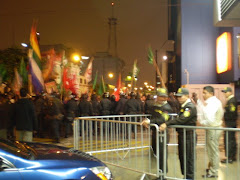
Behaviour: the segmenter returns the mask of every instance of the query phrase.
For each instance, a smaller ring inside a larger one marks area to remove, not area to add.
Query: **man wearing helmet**
[[[164,123],[168,121],[170,119],[169,114],[173,112],[171,107],[168,103],[167,101],[168,97],[168,93],[167,89],[163,88],[158,88],[157,91],[157,99],[150,111],[151,115],[152,115],[151,120],[147,119],[146,119],[141,123],[146,127],[148,127],[149,124],[156,124],[159,126]],[[162,132],[160,132],[159,147],[159,166],[161,171],[164,172],[164,148],[165,150],[164,143],[164,133]],[[152,147],[155,154],[156,154],[156,129],[152,129]],[[167,143],[169,139],[169,134],[167,132]]]

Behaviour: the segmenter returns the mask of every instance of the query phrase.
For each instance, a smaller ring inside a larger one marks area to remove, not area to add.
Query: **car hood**
[[[31,148],[35,155],[35,160],[72,160],[91,161],[96,161],[101,162],[98,159],[90,155],[83,152],[77,150],[64,147],[55,145],[49,144],[35,143],[29,142],[23,144],[29,147],[27,148]]]

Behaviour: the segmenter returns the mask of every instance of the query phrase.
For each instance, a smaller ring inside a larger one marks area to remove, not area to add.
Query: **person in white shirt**
[[[222,121],[224,113],[221,101],[217,98],[214,95],[214,88],[211,86],[205,86],[203,89],[203,96],[204,102],[199,101],[195,95],[194,99],[197,103],[199,115],[199,121],[201,125],[208,127],[213,127],[220,128],[222,124]],[[206,178],[211,178],[218,177],[219,159],[219,139],[222,132],[221,130],[206,130],[206,142],[207,150],[209,161],[207,172],[203,177]]]

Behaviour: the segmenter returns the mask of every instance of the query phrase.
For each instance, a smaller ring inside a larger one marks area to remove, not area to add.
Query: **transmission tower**
[[[116,30],[117,22],[117,18],[114,17],[114,4],[115,6],[114,2],[111,3],[112,9],[112,16],[109,18],[108,19],[109,28],[108,45],[108,53],[112,55],[113,57],[117,57],[117,37]]]

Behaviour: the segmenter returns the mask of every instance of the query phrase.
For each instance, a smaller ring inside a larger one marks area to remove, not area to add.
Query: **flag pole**
[[[97,80],[98,70],[96,70],[96,72],[94,80],[92,86],[92,93],[91,91],[92,95],[96,87]]]
[[[63,68],[64,70],[63,65],[63,58],[65,58],[65,51],[64,49],[61,61],[61,81],[60,94],[60,98],[62,102],[63,98],[62,100],[63,97]]]
[[[161,74],[158,66],[154,57],[153,58],[153,64],[156,69],[157,75],[159,76],[161,83],[161,87],[166,88],[164,81]]]
[[[134,73],[137,63],[137,58],[134,62],[132,75],[131,82],[131,93],[133,90],[133,83],[134,85],[133,81],[135,80],[134,75],[135,77],[135,71]]]
[[[32,94],[33,90],[32,79],[32,74],[31,74],[29,69],[28,76],[28,88],[29,94]],[[28,58],[31,58],[32,56],[32,50],[30,49],[28,49]]]

